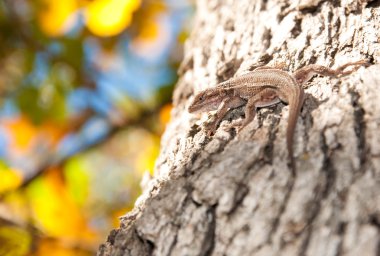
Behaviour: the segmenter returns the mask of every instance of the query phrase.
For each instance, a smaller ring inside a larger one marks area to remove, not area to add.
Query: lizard
[[[324,76],[338,77],[350,74],[358,69],[360,66],[369,64],[367,60],[359,60],[359,61],[347,63],[335,69],[320,65],[314,64],[307,65],[295,71],[291,74],[277,67],[261,66],[251,71],[240,76],[234,77],[215,86],[204,90],[195,95],[193,100],[188,108],[188,112],[193,113],[216,111],[216,119],[206,127],[207,133],[210,136],[214,134],[220,122],[229,110],[245,105],[245,118],[233,125],[238,127],[238,132],[242,129],[254,119],[256,112],[256,108],[267,107],[283,102],[289,105],[289,115],[286,136],[288,156],[293,170],[294,170],[293,143],[296,123],[304,101],[304,84],[317,74]],[[345,69],[351,66],[354,68],[347,70]]]

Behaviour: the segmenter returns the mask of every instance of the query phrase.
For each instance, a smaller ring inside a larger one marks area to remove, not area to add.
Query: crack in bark
[[[184,185],[184,189],[185,189],[187,194],[186,197],[183,201],[182,205],[180,206],[180,210],[178,210],[179,215],[178,213],[176,216],[180,218],[182,213],[184,213],[187,206],[188,206],[189,202],[194,204],[197,208],[198,207],[201,205],[197,203],[196,202],[191,196],[192,190],[193,192],[193,187],[188,183],[190,182],[186,182]],[[174,219],[174,220],[168,223],[169,224],[173,225],[174,228],[175,226],[175,230],[172,232],[174,233],[174,237],[173,242],[172,242],[168,251],[168,255],[171,255],[174,248],[177,243],[178,239],[178,231],[180,230],[181,226],[180,224],[177,224],[177,222],[181,223],[181,221],[179,221],[176,219]]]
[[[375,0],[371,2],[366,4],[365,8],[375,8],[380,7],[380,0]]]
[[[375,214],[371,214],[369,217],[369,223],[376,228],[379,235],[380,235],[380,217]],[[375,255],[380,255],[380,236],[378,236],[378,241],[376,249]]]
[[[202,246],[200,251],[203,252],[202,256],[206,256],[211,255],[214,249],[215,245],[215,241],[216,221],[216,206],[218,205],[213,205],[207,212],[207,217],[211,219],[210,220],[207,231],[206,231]]]
[[[321,204],[320,199],[322,198],[317,198],[315,203],[314,206],[308,207],[306,208],[313,208],[315,209],[310,209],[311,214],[309,214],[309,216],[306,221],[305,231],[306,233],[305,238],[302,242],[298,255],[303,256],[305,256],[309,245],[312,233],[312,226],[313,222],[317,216],[320,210],[320,206]]]
[[[309,14],[315,15],[321,11],[321,5],[326,1],[322,1],[320,2],[316,5],[312,5],[306,6],[301,9],[300,8],[300,13],[304,15]]]
[[[272,36],[273,38],[272,31],[270,29],[266,28],[262,36],[263,47],[265,48],[269,48],[271,44]]]
[[[314,221],[317,217],[321,209],[322,200],[327,197],[330,191],[333,187],[335,183],[336,177],[336,170],[332,167],[328,153],[328,148],[324,134],[324,130],[321,134],[321,147],[324,157],[323,161],[322,170],[321,170],[324,174],[326,178],[324,182],[316,187],[314,192],[315,196],[314,200],[310,202],[310,206],[307,206],[304,208],[309,209],[309,213],[306,219],[306,223],[305,228],[306,234],[305,238],[300,247],[300,250],[298,255],[303,256],[305,255],[309,245],[312,233],[312,226]]]
[[[323,162],[321,170],[324,174],[326,178],[325,185],[325,187],[322,192],[322,198],[326,198],[328,195],[330,191],[334,186],[336,179],[336,171],[333,167],[331,163],[331,160],[329,156],[329,151],[328,153],[329,148],[326,142],[326,138],[324,134],[325,133],[325,129],[324,129],[321,134],[321,138],[320,139],[321,143],[321,147],[323,154]]]
[[[201,149],[194,153],[190,156],[189,157],[191,164],[186,164],[185,169],[184,173],[184,177],[188,177],[192,176],[199,170],[205,167],[206,166],[210,167],[211,166],[213,162],[211,157],[214,155],[218,155],[222,153],[225,149],[228,144],[233,141],[234,136],[230,136],[232,137],[228,140],[224,140],[220,138],[217,137],[209,138],[203,141]],[[207,157],[201,154],[206,154],[205,147],[213,140],[217,140],[220,142],[218,150],[214,152],[208,153],[207,151]],[[186,166],[194,167],[194,163],[195,163],[199,156],[203,156],[204,159],[200,161],[199,167],[195,168],[187,168]]]
[[[168,251],[168,255],[171,255],[174,248],[177,243],[178,239],[178,231],[180,227],[179,226],[175,226],[177,227],[174,237],[173,242],[172,242]]]
[[[233,204],[231,208],[227,213],[228,216],[233,215],[235,211],[236,211],[243,201],[249,192],[249,188],[243,183],[237,184],[237,186],[236,192],[234,195]],[[246,177],[246,175],[243,176]],[[248,173],[247,171],[246,173]],[[243,178],[242,180],[244,180]]]
[[[295,38],[301,34],[302,30],[302,18],[298,16],[297,16],[294,21],[294,23],[295,21],[294,26],[290,32],[293,39],[294,38]],[[304,53],[302,52],[301,52],[302,54]]]
[[[307,152],[307,145],[309,144],[310,138],[310,131],[314,124],[314,120],[312,115],[311,114],[311,109],[309,109],[303,108],[301,113],[302,121],[304,126],[304,130],[303,135],[302,135],[304,139],[303,152]]]
[[[205,233],[205,237],[201,246],[200,251],[205,253],[201,254],[202,255],[206,256],[211,254],[214,248],[215,243],[216,218],[215,214],[217,205],[210,206],[206,213],[208,221],[208,227]],[[184,200],[180,210],[177,212],[182,213],[186,212],[185,209],[189,204],[189,203],[194,204],[197,208],[203,205],[194,200],[191,195],[193,188],[188,182],[184,186],[187,192],[187,196]],[[181,224],[176,224],[177,221],[174,220],[168,224],[170,224],[174,226],[176,230],[172,231],[175,233],[173,241],[168,251],[168,255],[172,255],[173,250],[178,242],[178,232],[181,228]]]
[[[271,229],[268,235],[268,240],[266,241],[270,244],[272,244],[273,240],[273,236],[276,232],[278,229],[280,222],[281,219],[283,215],[284,214],[293,190],[295,182],[296,177],[293,174],[293,171],[292,174],[293,175],[288,176],[290,177],[289,182],[291,183],[287,186],[286,187],[288,188],[285,195],[284,200],[282,204],[279,209],[279,212],[277,218],[273,221]],[[282,248],[283,244],[282,245],[281,243],[280,248]]]
[[[249,188],[245,181],[253,179],[251,178],[253,177],[249,178],[247,177],[252,174],[253,175],[257,174],[261,169],[262,166],[262,161],[252,161],[252,163],[251,164],[247,166],[246,171],[245,171],[243,176],[240,180],[240,181],[236,183],[240,189],[236,189],[237,193],[234,194],[234,203],[229,212],[227,212],[228,217],[232,217],[232,216],[236,211],[242,203],[247,195],[249,194]],[[257,168],[258,172],[253,173],[249,171],[253,169],[253,166],[257,165],[261,165]]]
[[[365,109],[361,106],[360,101],[360,96],[358,92],[352,90],[351,92],[350,90],[351,99],[351,103],[353,107],[354,111],[353,113],[355,122],[354,125],[354,130],[358,141],[357,144],[358,153],[360,162],[360,171],[365,171],[363,167],[366,162],[366,156],[368,152],[367,153],[366,146],[366,136],[365,138],[366,130],[366,124],[364,119],[365,113]]]
[[[273,115],[272,121],[268,129],[269,133],[268,137],[268,141],[266,145],[263,150],[264,152],[264,162],[269,164],[272,165],[273,161],[273,153],[274,143],[277,137],[278,128],[279,128],[278,124],[279,124],[281,118],[276,117],[276,115]]]
[[[378,231],[380,231],[380,217],[376,216],[376,214],[371,214],[369,217],[369,223],[374,226],[375,226]]]
[[[262,165],[262,161],[258,160],[254,160],[251,165],[247,166],[247,170],[244,174],[239,185],[239,189],[237,189],[237,191],[234,195],[234,203],[230,211],[226,214],[231,215],[232,215],[241,204],[246,196],[249,192],[249,188],[245,185],[244,181],[246,181],[249,174],[253,166],[261,163]],[[269,161],[270,165],[273,159],[273,145],[275,140],[277,136],[276,132],[278,131],[278,125],[280,121],[280,118],[273,117],[273,121],[272,121],[268,130],[270,131],[269,135],[268,144],[265,146],[264,151],[264,157],[269,156],[267,158],[271,160],[264,160],[264,164]],[[294,182],[292,182],[293,186]]]
[[[342,255],[343,251],[343,238],[345,235],[347,224],[346,222],[341,222],[338,224],[337,233],[337,234],[340,238],[339,244],[338,244],[336,256],[338,256]]]
[[[320,32],[323,33],[327,33],[327,40],[326,44],[330,46],[334,45],[334,41],[333,43],[334,38],[331,36],[334,28],[333,26],[329,26],[328,24],[333,24],[333,18],[335,17],[333,14],[331,9],[327,12],[326,17],[327,21],[327,25],[325,24],[322,25],[325,26]],[[333,59],[334,56],[331,56],[331,52],[329,52],[331,49],[331,47],[328,47],[326,51],[323,52],[324,58],[325,59],[331,58],[330,57],[330,55]]]
[[[142,244],[144,247],[143,251],[148,253],[147,254],[147,255],[151,255],[153,251],[155,246],[153,242],[149,240],[144,238],[139,234],[135,228],[134,227],[134,232],[137,238]]]

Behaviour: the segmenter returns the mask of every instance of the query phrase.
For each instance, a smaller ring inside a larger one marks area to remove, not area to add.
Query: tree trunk
[[[161,153],[156,165],[156,177],[149,182],[133,211],[124,216],[120,228],[111,232],[106,243],[99,248],[98,255],[332,255],[380,256],[380,64],[380,26],[380,1],[350,0],[335,1],[305,0],[294,1],[284,0],[251,1],[246,0],[198,0],[193,32],[186,44],[185,57],[180,70],[180,79],[174,94],[174,107],[171,121],[162,139]],[[334,67],[361,59],[369,59],[373,64],[342,78],[314,77],[307,85],[304,105],[297,124],[294,142],[294,153],[297,170],[294,175],[287,165],[286,134],[288,106],[281,103],[273,107],[260,109],[253,122],[238,133],[227,125],[243,116],[243,108],[234,110],[225,117],[213,138],[207,137],[204,126],[209,114],[198,116],[187,113],[187,108],[194,93],[230,78],[253,63],[272,65],[284,62],[291,72],[305,65],[313,63]]]

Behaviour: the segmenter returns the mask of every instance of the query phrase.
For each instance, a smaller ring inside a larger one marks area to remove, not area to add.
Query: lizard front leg
[[[238,131],[239,131],[249,124],[254,118],[256,114],[256,108],[261,107],[265,107],[270,106],[276,104],[280,102],[280,100],[276,91],[272,89],[268,88],[267,88],[265,89],[264,89],[260,92],[256,94],[248,100],[245,110],[245,119],[244,119],[239,122],[234,124],[234,126],[237,126]]]
[[[218,125],[221,121],[229,109],[234,108],[240,107],[246,103],[246,100],[243,99],[237,96],[232,97],[224,99],[217,109],[216,116],[215,120],[214,120],[207,125],[206,124],[207,135],[209,136],[213,135],[216,131]]]

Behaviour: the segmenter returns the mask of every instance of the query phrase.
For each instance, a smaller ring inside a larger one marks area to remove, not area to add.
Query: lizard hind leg
[[[359,69],[361,66],[365,66],[369,65],[369,61],[367,60],[359,60],[359,61],[347,63],[337,68],[336,71],[338,74],[338,75],[342,76],[350,74],[355,71]],[[344,71],[347,67],[351,67],[349,66],[355,66],[351,69],[346,71]]]
[[[309,80],[316,74],[318,74],[324,76],[328,76],[337,77],[344,76],[350,74],[358,69],[362,66],[366,66],[370,64],[369,63],[368,60],[359,60],[359,61],[347,63],[335,69],[330,68],[325,66],[314,64],[308,65],[301,68],[297,70],[293,73],[293,77],[295,78],[298,83],[302,85]],[[352,66],[354,66],[349,70],[344,71],[346,68]]]

